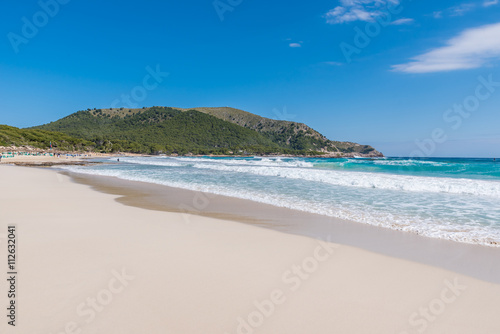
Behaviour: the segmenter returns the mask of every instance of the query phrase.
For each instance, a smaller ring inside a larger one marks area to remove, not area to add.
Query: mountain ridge
[[[32,128],[60,132],[78,138],[95,143],[96,149],[105,152],[125,152],[159,154],[225,154],[230,155],[267,154],[314,155],[331,157],[358,156],[378,157],[383,155],[371,146],[348,142],[331,141],[320,133],[303,123],[270,119],[238,109],[227,107],[210,108],[200,107],[190,109],[171,107],[144,107],[140,109],[128,108],[87,109],[76,112],[54,122]]]
[[[210,114],[214,116],[222,119],[256,131],[264,133],[269,132],[275,132],[287,127],[293,129],[293,134],[297,135],[301,131],[303,131],[305,135],[320,141],[324,141],[327,147],[319,148],[319,151],[324,153],[333,152],[345,153],[344,151],[349,145],[371,147],[368,145],[363,145],[351,142],[330,141],[328,138],[304,123],[282,120],[276,120],[253,114],[249,112],[234,108],[228,107],[201,107],[197,108],[191,108],[191,109]],[[286,144],[290,141],[292,134],[289,133],[286,139]],[[235,117],[235,114],[243,117]],[[281,129],[277,129],[279,126]]]

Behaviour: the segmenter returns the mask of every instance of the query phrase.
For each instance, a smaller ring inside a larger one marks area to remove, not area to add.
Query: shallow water
[[[76,166],[64,167],[70,171],[88,174],[114,176],[122,179],[147,182],[235,197],[389,228],[417,233],[425,236],[486,245],[500,246],[500,163],[489,159],[406,159],[402,158],[368,159],[269,158],[256,157],[248,158],[128,157],[121,158],[119,163],[114,159],[105,160],[112,163],[84,167]]]

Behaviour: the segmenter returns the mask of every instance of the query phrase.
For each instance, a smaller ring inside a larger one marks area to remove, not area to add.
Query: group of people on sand
[[[50,153],[44,152],[32,152],[11,151],[7,152],[0,152],[0,156],[3,158],[12,158],[22,156],[42,157],[47,156],[60,158],[61,156],[72,157],[92,157],[92,154],[69,153],[51,152]]]

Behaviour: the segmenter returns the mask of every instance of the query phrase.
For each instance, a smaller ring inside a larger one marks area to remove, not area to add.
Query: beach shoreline
[[[403,231],[392,230],[385,227],[381,227],[280,207],[248,200],[171,187],[164,185],[119,179],[115,177],[83,174],[61,170],[60,172],[71,177],[72,181],[89,186],[98,191],[118,196],[116,201],[125,205],[156,211],[173,212],[195,215],[238,222],[286,233],[323,240],[327,239],[335,243],[355,247],[380,254],[442,268],[490,282],[500,284],[500,267],[494,265],[500,261],[500,248],[426,237]]]
[[[60,332],[67,328],[80,329],[87,333],[117,332],[180,333],[324,333],[413,333],[425,329],[425,333],[493,333],[500,328],[496,307],[500,301],[500,286],[447,270],[379,254],[353,247],[280,232],[226,220],[181,213],[149,210],[118,203],[120,196],[94,191],[90,186],[74,183],[69,177],[52,170],[12,166],[0,166],[0,182],[7,191],[1,193],[1,202],[9,209],[3,211],[2,232],[9,225],[15,225],[19,239],[19,273],[20,279],[18,303],[18,326],[14,329],[2,321],[0,328],[5,333],[47,333]],[[423,309],[436,313],[431,322],[419,312]],[[87,303],[97,299],[99,311],[93,311]],[[6,289],[6,282],[1,281],[0,288]],[[1,257],[7,256],[2,246]],[[435,304],[443,308],[436,311]]]
[[[384,255],[420,263],[452,271],[486,281],[500,284],[500,267],[495,265],[500,259],[500,248],[476,244],[472,244],[418,235],[410,232],[397,230],[296,210],[238,198],[144,182],[127,180],[115,177],[76,173],[59,168],[68,165],[83,165],[97,163],[99,159],[114,157],[116,158],[141,155],[127,155],[99,154],[94,156],[70,156],[61,158],[45,156],[20,156],[1,163],[37,168],[52,167],[48,168],[70,177],[73,182],[90,186],[97,191],[118,196],[115,200],[121,204],[150,210],[190,214],[248,224],[281,232],[323,240],[326,238],[335,243],[351,246]]]

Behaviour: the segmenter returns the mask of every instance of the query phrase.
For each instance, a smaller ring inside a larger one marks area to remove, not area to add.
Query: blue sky
[[[331,139],[371,144],[389,156],[457,156],[500,157],[500,86],[494,83],[500,81],[500,2],[495,0],[445,1],[352,0],[330,1],[197,0],[189,1],[129,1],[27,0],[20,2],[2,2],[0,26],[0,123],[23,127],[47,123],[81,109],[115,106],[174,106],[179,107],[230,106],[268,117],[307,123]]]

